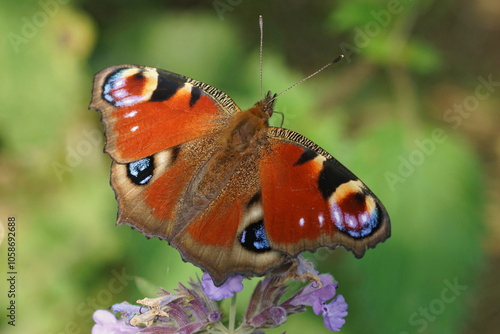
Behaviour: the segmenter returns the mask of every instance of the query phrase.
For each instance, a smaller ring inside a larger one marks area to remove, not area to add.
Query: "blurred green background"
[[[210,84],[228,93],[243,110],[259,100],[258,14],[264,15],[264,89],[278,93],[344,52],[346,59],[280,97],[275,109],[285,114],[284,126],[306,135],[335,156],[361,178],[384,203],[392,219],[392,237],[359,260],[342,249],[311,254],[321,271],[333,274],[350,307],[343,333],[496,333],[500,325],[500,229],[499,225],[500,175],[500,4],[497,0],[460,1],[271,1],[225,0],[208,1],[126,0],[24,0],[4,2],[0,4],[0,31],[4,39],[0,51],[0,206],[0,269],[0,333],[88,333],[93,325],[92,311],[126,300],[132,302],[152,293],[146,282],[169,289],[201,272],[191,264],[181,262],[180,255],[165,242],[150,240],[126,227],[114,227],[117,205],[109,181],[110,158],[102,152],[104,141],[98,113],[89,109],[93,74],[108,66],[129,63],[160,67]],[[15,328],[7,324],[7,250],[4,233],[9,215],[17,218],[17,315]],[[270,333],[326,333],[321,320],[310,311],[290,318],[286,325]],[[244,311],[246,296],[238,298],[240,312]]]

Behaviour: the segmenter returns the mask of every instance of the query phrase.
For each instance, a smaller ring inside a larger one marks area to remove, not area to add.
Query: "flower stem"
[[[237,294],[235,293],[233,297],[231,299],[231,303],[229,313],[229,323],[228,330],[229,328],[229,333],[233,333],[235,328],[236,307]]]

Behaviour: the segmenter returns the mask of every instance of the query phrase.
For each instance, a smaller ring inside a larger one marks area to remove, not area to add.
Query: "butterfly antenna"
[[[332,65],[338,62],[344,58],[344,55],[339,55],[339,56],[330,62],[325,65],[321,68],[315,72],[304,78],[298,82],[294,84],[280,93],[275,95],[272,100],[274,100],[278,97],[295,87],[300,84],[307,80],[316,75],[331,65]]]
[[[259,15],[260,38],[260,98],[262,101],[263,97],[263,50],[263,19],[262,15]]]

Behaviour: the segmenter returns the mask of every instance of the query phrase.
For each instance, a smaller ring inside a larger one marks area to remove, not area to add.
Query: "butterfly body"
[[[293,131],[269,126],[268,121],[273,113],[274,97],[270,94],[246,111],[241,111],[227,95],[211,86],[173,73],[143,66],[121,65],[105,69],[96,75],[91,107],[100,111],[106,128],[106,151],[113,159],[111,180],[119,205],[118,224],[128,224],[148,236],[164,239],[179,250],[184,260],[192,262],[210,273],[219,285],[229,276],[236,273],[261,275],[283,263],[287,258],[297,256],[300,252],[324,246],[334,248],[340,245],[354,252],[357,257],[390,235],[389,217],[383,205],[355,175],[312,141]]]

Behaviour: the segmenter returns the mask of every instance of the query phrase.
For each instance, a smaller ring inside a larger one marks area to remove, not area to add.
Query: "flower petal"
[[[145,313],[149,310],[148,308],[144,306],[132,305],[127,302],[123,302],[118,304],[114,304],[111,308],[112,312],[116,314],[118,312],[122,313],[121,314],[121,319],[123,320],[125,319],[128,323],[135,315],[136,314]]]
[[[317,316],[323,312],[323,307],[325,304],[325,302],[323,301],[318,300],[314,301],[312,305],[313,311]]]
[[[92,334],[134,334],[140,332],[141,328],[131,326],[124,323],[117,319],[111,312],[104,310],[98,310],[93,313],[93,318],[96,323],[92,328]]]
[[[93,320],[97,323],[95,324],[104,325],[108,325],[115,324],[119,321],[118,320],[112,313],[106,310],[96,310],[93,315]]]
[[[334,284],[334,280],[332,276],[328,274],[323,274],[319,276],[322,284],[322,287],[332,284],[336,286],[337,286],[337,283]],[[305,294],[319,289],[315,282],[311,282],[304,288],[302,293]]]
[[[338,295],[330,304],[323,304],[323,316],[324,324],[326,328],[332,331],[340,331],[340,329],[343,325],[345,323],[345,319],[342,319],[348,314],[347,310],[348,306],[345,301],[344,297],[342,295]]]
[[[213,300],[217,300],[217,301],[234,296],[234,292],[239,292],[244,288],[242,283],[243,277],[240,275],[235,275],[228,278],[225,283],[218,287],[214,284],[212,279],[208,273],[204,273],[202,277],[202,283],[201,283],[203,290],[208,297]]]
[[[133,305],[126,302],[123,302],[118,304],[114,304],[111,308],[114,314],[115,313],[119,312],[128,313],[137,313],[144,312],[148,310],[147,307],[142,307],[137,305]]]
[[[297,294],[289,300],[290,304],[295,306],[300,305],[314,306],[316,301],[320,302],[325,302],[331,299],[335,296],[337,283],[333,283],[333,276],[326,274],[320,276],[322,284],[321,288],[318,287],[315,282],[310,283],[305,287]]]

